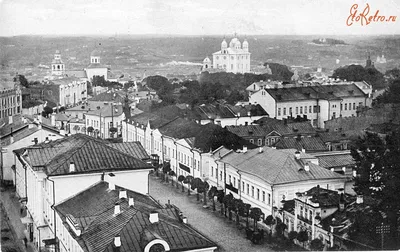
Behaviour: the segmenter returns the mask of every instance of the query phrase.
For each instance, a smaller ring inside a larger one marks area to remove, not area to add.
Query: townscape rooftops
[[[48,175],[61,175],[70,174],[69,168],[71,161],[75,166],[75,173],[86,173],[97,172],[107,170],[126,170],[151,169],[152,167],[138,159],[107,145],[107,142],[82,134],[76,134],[72,136],[45,143],[34,145],[14,151],[18,156],[23,156],[34,169],[45,167],[44,172]],[[24,156],[25,151],[27,151],[27,156]]]
[[[320,137],[314,136],[307,136],[305,137],[281,137],[280,140],[274,145],[279,149],[295,149],[300,150],[305,149],[305,150],[310,152],[319,151],[326,151],[327,149],[326,145],[324,143]]]
[[[145,160],[150,158],[149,156],[140,142],[126,142],[122,143],[113,143],[107,144],[110,146],[122,152],[124,152],[132,156],[141,160]]]
[[[224,118],[236,118],[240,117],[259,116],[268,116],[268,113],[259,105],[248,105],[238,106],[218,104],[215,105],[211,104],[196,106],[193,111],[193,115],[195,119],[206,120]]]
[[[304,165],[300,159],[300,161],[295,159],[295,151],[297,150],[292,149],[290,154],[288,150],[285,151],[264,147],[262,152],[257,149],[249,150],[245,153],[241,152],[231,152],[221,158],[222,162],[226,163],[240,170],[240,171],[249,173],[259,177],[268,183],[273,185],[323,179],[344,179],[344,176],[321,167],[312,163],[308,163],[310,171],[304,171]]]
[[[119,116],[123,114],[123,106],[121,105],[111,105],[110,103],[106,104],[102,103],[104,104],[95,108],[90,108],[90,106],[86,112],[87,115],[95,115],[103,117],[108,117],[115,116],[113,117]]]
[[[264,137],[266,136],[266,132],[264,127],[259,125],[241,125],[239,126],[226,126],[226,129],[235,134],[241,137],[256,137],[261,136],[259,137]]]
[[[350,84],[348,85],[328,85],[316,86],[298,87],[275,89],[264,89],[264,91],[268,92],[276,101],[281,102],[291,101],[306,100],[315,99],[336,100],[341,99],[345,97],[363,97],[366,95],[354,84]]]
[[[125,98],[126,97],[122,95],[118,92],[107,91],[99,94],[89,99],[89,101],[95,101],[112,102],[124,102]]]
[[[185,119],[181,118],[177,118],[165,124],[158,128],[159,131],[164,135],[175,138],[176,139],[180,139],[192,137],[196,136],[198,132],[201,128],[202,126],[192,121],[189,121]]]
[[[149,196],[141,194],[116,186],[116,190],[110,190],[108,182],[102,181],[74,196],[55,206],[55,209],[61,217],[65,226],[70,233],[77,241],[84,251],[96,251],[100,252],[107,251],[114,252],[114,237],[120,237],[121,243],[120,251],[144,251],[147,244],[156,238],[163,240],[170,246],[171,251],[176,251],[216,247],[216,244],[194,229],[190,226],[181,222],[177,212],[174,208],[164,207],[162,206]],[[79,223],[81,230],[81,235],[77,237],[66,221],[67,216],[73,216]],[[134,206],[129,206],[127,200],[119,198],[119,190],[126,190],[128,198],[134,198]],[[158,213],[159,220],[155,223],[151,223],[149,217],[151,213]],[[119,215],[113,215],[115,203],[119,203],[121,211]]]
[[[355,162],[353,158],[350,153],[344,153],[342,154],[322,155],[321,156],[315,155],[317,156],[319,161],[319,165],[326,168],[342,167],[346,167],[350,166],[355,165]]]
[[[55,85],[66,85],[70,84],[74,82],[81,82],[80,78],[78,78],[74,76],[70,76],[61,78],[57,79],[54,79],[49,82]]]

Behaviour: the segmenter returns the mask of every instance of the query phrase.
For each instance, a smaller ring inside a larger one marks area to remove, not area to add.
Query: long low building
[[[289,117],[306,116],[310,119],[313,126],[323,128],[324,122],[333,118],[356,116],[358,109],[369,104],[370,96],[365,93],[355,84],[347,85],[330,85],[318,86],[298,87],[274,89],[261,89],[249,97],[251,104],[258,104],[263,107],[270,117],[280,119]]]
[[[251,150],[245,148],[241,151],[234,151],[221,147],[213,152],[210,156],[208,161],[209,167],[209,184],[220,189],[224,189],[226,194],[231,193],[237,198],[243,199],[243,201],[261,209],[265,215],[275,215],[282,206],[282,201],[293,199],[298,191],[304,191],[318,185],[322,188],[336,190],[345,188],[346,177],[318,165],[318,159],[308,154],[291,149],[281,150],[265,147],[261,147]]]

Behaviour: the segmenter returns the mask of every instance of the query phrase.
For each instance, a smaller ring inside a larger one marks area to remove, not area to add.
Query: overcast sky
[[[242,34],[327,34],[332,35],[355,34],[400,34],[400,1],[395,0],[252,0],[0,0],[0,36],[11,36],[25,34],[56,35],[67,34],[93,34],[104,35],[127,34],[169,34],[192,35],[220,35],[237,33]],[[399,21],[388,23],[375,23],[365,26],[355,23],[351,26],[346,26],[346,20],[349,15],[351,6],[355,3],[359,3],[359,11],[365,8],[367,1],[371,7],[370,13],[375,13],[377,9],[381,15],[389,16],[394,15],[399,16]]]

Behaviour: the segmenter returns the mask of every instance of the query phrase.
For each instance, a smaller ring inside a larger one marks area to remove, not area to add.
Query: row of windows
[[[19,106],[17,107],[11,108],[0,111],[0,118],[5,118],[12,115],[19,114],[21,113],[21,107]]]
[[[242,54],[241,58],[244,59],[248,59],[248,55],[244,56]],[[233,56],[231,56],[231,60],[234,60],[236,58]],[[223,59],[226,60],[227,58],[227,56],[223,56]],[[219,56],[216,56],[216,60],[219,60]],[[237,56],[237,59],[240,60],[240,56]]]
[[[271,137],[273,138],[268,137],[267,139],[266,137],[265,144],[267,146],[269,146],[275,143],[280,138],[278,137]],[[263,144],[263,139],[259,138],[258,140],[257,138],[257,144],[258,146],[262,146]],[[249,139],[249,142],[253,144],[254,144],[255,139]]]
[[[99,128],[99,121],[95,120],[91,120],[87,119],[87,126],[90,126]],[[113,122],[109,122],[108,125],[109,128],[112,128],[113,126]],[[114,123],[115,127],[118,127],[118,121],[115,121]],[[101,125],[104,125],[104,121],[103,124]],[[121,123],[122,125],[122,122]]]
[[[17,96],[10,96],[6,98],[1,99],[1,103],[0,104],[5,107],[15,104],[16,102],[19,103],[20,101],[20,97],[18,94]],[[15,98],[16,97],[16,100]]]
[[[320,111],[320,106],[315,105],[313,106],[309,105],[311,106],[304,106],[304,108],[303,110],[303,106],[297,107],[295,107],[294,115],[295,114],[300,114],[315,113],[319,113]],[[288,113],[289,113],[288,115],[292,115],[293,113],[293,108],[291,107],[289,107]],[[283,108],[283,114],[284,116],[287,115],[287,108]],[[281,116],[282,109],[280,108],[278,108],[278,116]]]
[[[245,181],[240,181],[240,179],[230,175],[229,174],[227,184],[229,184],[234,185],[232,186],[239,189],[237,190],[240,190],[253,198],[269,205],[271,205],[271,193],[266,193],[263,189],[262,192],[259,188],[255,188],[255,187],[251,185],[251,192],[250,189],[250,185],[249,183],[245,183]],[[215,168],[215,174],[214,171],[214,167],[211,167],[211,177],[214,177],[214,173],[216,179],[222,181],[223,179],[223,172],[224,171],[220,170],[218,175],[218,168]],[[219,174],[219,179],[218,177]],[[267,194],[267,199],[266,197]]]

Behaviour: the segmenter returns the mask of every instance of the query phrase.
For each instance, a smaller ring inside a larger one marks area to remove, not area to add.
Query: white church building
[[[225,38],[221,44],[221,50],[213,53],[213,62],[207,56],[203,61],[203,66],[202,71],[207,71],[210,69],[218,70],[235,73],[246,73],[250,72],[250,59],[249,44],[246,39],[241,43],[239,39],[235,37],[229,42],[229,48]]]

